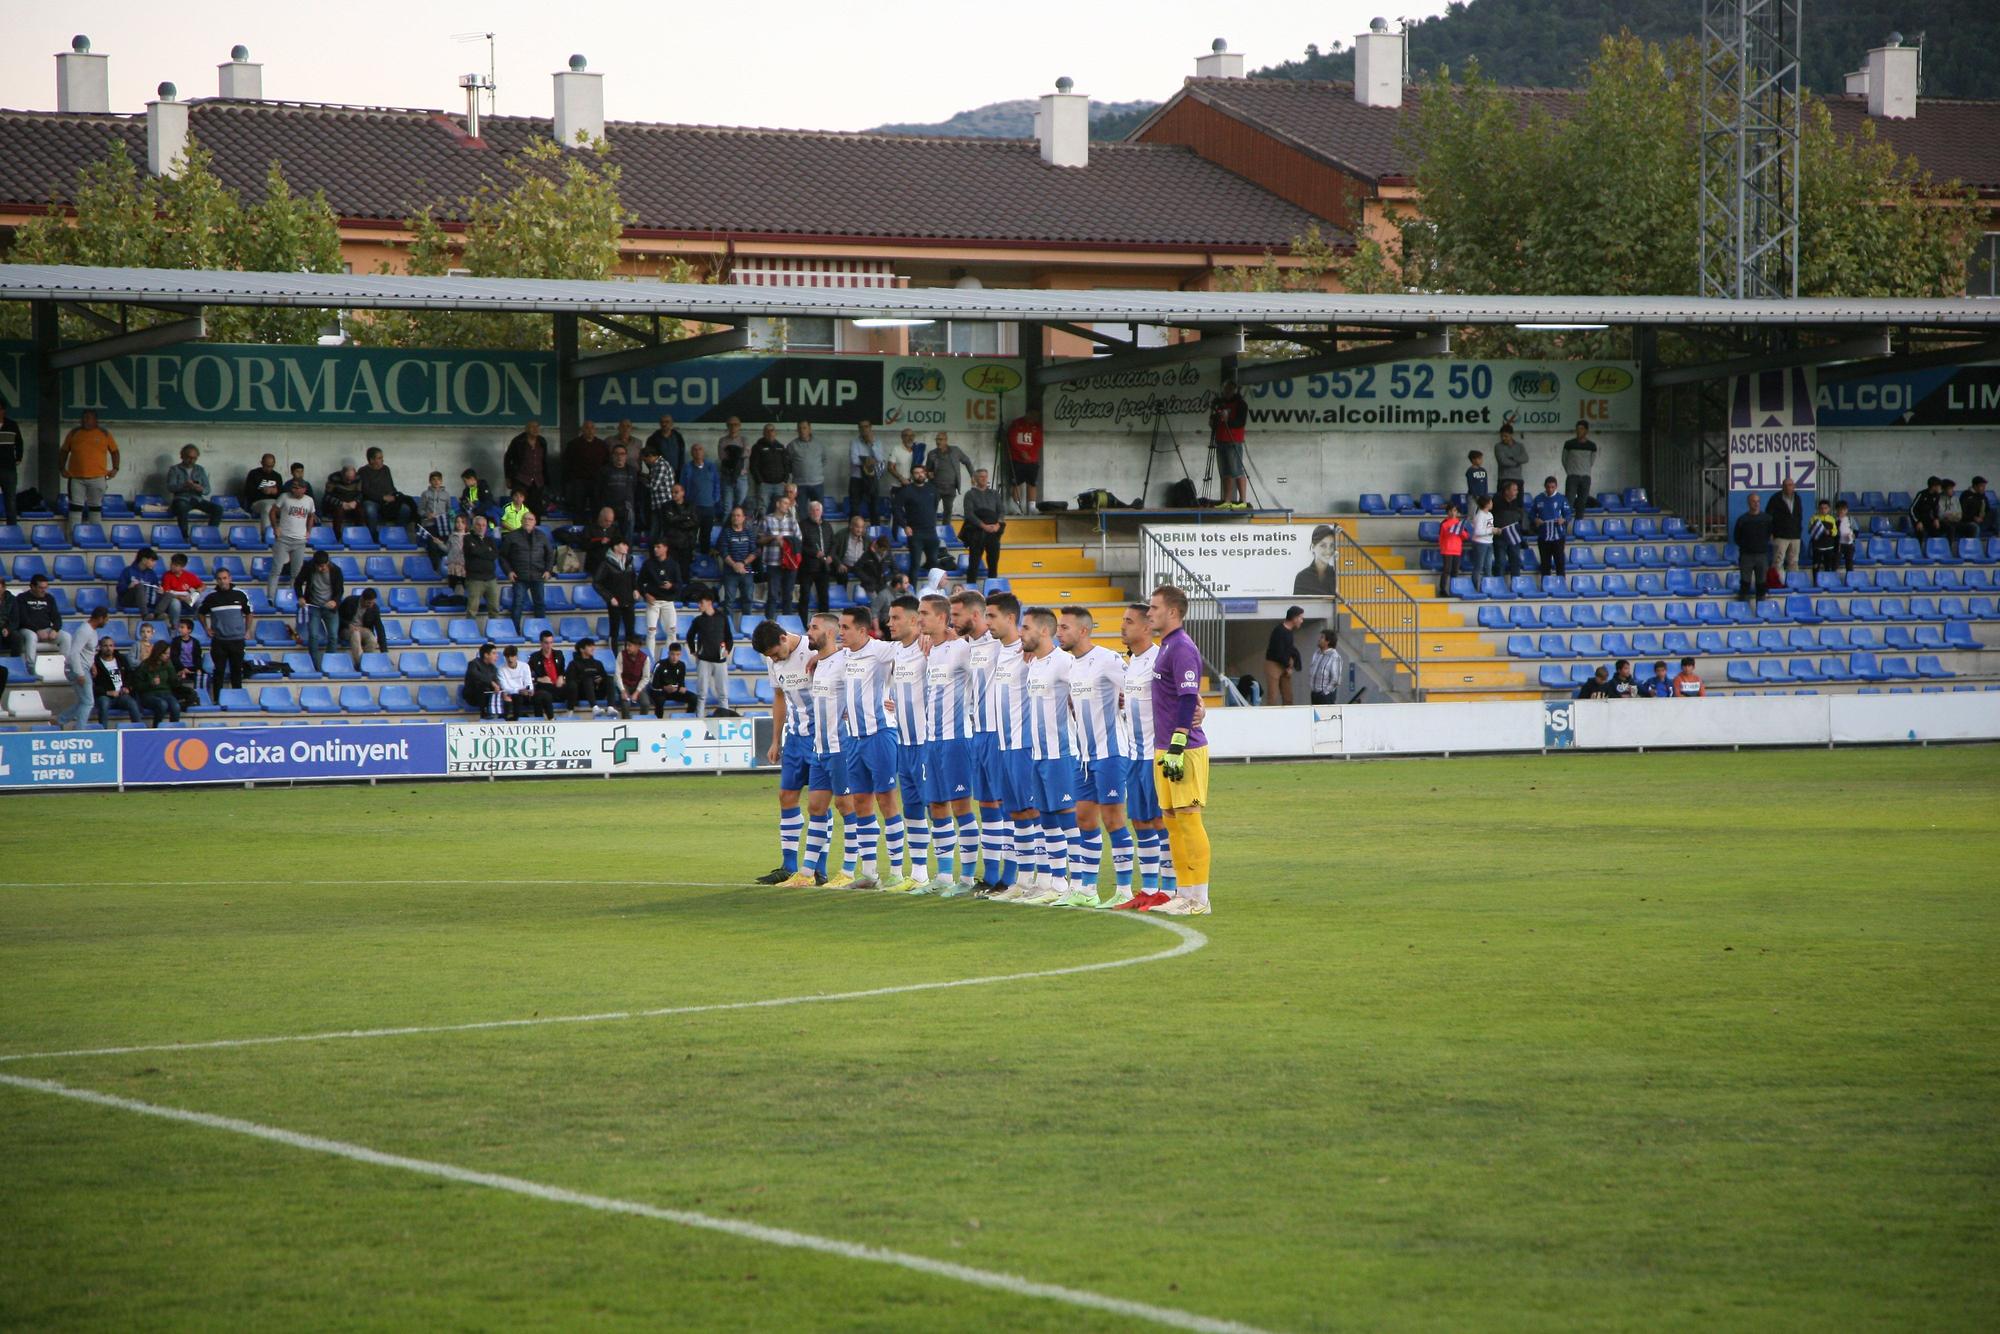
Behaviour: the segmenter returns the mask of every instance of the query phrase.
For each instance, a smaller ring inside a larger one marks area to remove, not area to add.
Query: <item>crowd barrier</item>
[[[769,719],[713,719],[537,722],[363,723],[0,733],[0,791],[25,789],[578,774],[607,775],[743,771],[762,767],[771,736]],[[2000,739],[2000,691],[1930,695],[1735,696],[1685,701],[1586,701],[1391,704],[1222,709],[1204,720],[1213,758],[1218,761],[1518,752],[1945,742]]]

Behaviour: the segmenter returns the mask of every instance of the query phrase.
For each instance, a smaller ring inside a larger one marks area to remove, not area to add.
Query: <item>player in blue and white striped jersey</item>
[[[1113,899],[1100,906],[1115,907],[1133,898],[1134,838],[1127,820],[1126,805],[1136,752],[1122,700],[1126,667],[1119,655],[1093,641],[1094,618],[1086,607],[1069,607],[1063,611],[1057,634],[1060,647],[1075,660],[1070,675],[1070,696],[1077,727],[1080,785],[1077,805],[1078,847],[1070,874],[1090,901],[1076,906],[1097,906],[1097,882],[1105,831],[1109,832],[1116,889]]]
[[[998,887],[987,898],[1016,898],[1042,889],[1038,800],[1026,722],[1026,667],[1019,631],[1020,603],[1012,594],[1002,592],[986,600],[985,621],[994,641],[990,684],[985,699],[985,722],[995,736],[998,796],[1001,808],[1007,812],[1013,835],[1008,857],[1002,862]]]
[[[935,888],[942,898],[971,894],[977,885],[978,823],[973,802],[970,716],[970,645],[957,634],[949,598],[932,593],[922,598],[918,620],[921,639],[929,645],[926,657],[925,774],[933,848],[939,870]]]
[[[887,640],[894,646],[888,700],[897,736],[897,769],[898,793],[906,830],[909,859],[908,879],[911,893],[928,893],[930,826],[926,818],[926,758],[927,704],[925,650],[919,641],[918,624],[919,603],[914,596],[905,596],[892,601],[887,617]]]
[[[1039,905],[1096,906],[1096,893],[1082,894],[1070,881],[1073,843],[1077,841],[1076,799],[1078,778],[1070,686],[1074,658],[1056,647],[1057,617],[1047,608],[1030,609],[1021,628],[1027,667],[1027,722],[1036,783],[1035,795],[1042,835],[1043,888],[1018,900]]]
[[[841,640],[847,651],[844,664],[845,716],[852,744],[843,744],[849,793],[855,801],[855,827],[860,845],[860,875],[856,887],[898,890],[908,887],[899,867],[903,858],[904,830],[897,790],[897,743],[887,704],[894,659],[894,646],[873,636],[874,616],[866,606],[850,606],[840,613]],[[878,862],[878,831],[882,845]]]
[[[830,798],[843,820],[843,864],[841,870],[823,879],[826,887],[845,888],[854,885],[858,842],[854,826],[853,801],[849,798],[843,744],[845,713],[845,648],[839,644],[839,618],[828,612],[820,612],[808,623],[807,636],[815,655],[809,664],[811,679],[808,695],[811,711],[811,735],[814,751],[809,782],[809,808],[818,813],[808,829],[805,869],[825,876],[831,837],[831,819],[824,814]]]
[[[814,650],[805,636],[788,632],[775,622],[767,620],[758,625],[751,636],[752,649],[769,661],[768,673],[773,687],[773,741],[766,760],[780,767],[779,796],[782,866],[760,878],[762,884],[788,883],[800,874],[800,843],[806,820],[800,809],[800,794],[808,788],[814,751],[809,669]],[[826,816],[830,790],[819,795],[815,819]],[[818,883],[811,870],[807,870],[804,883]]]
[[[1159,649],[1148,623],[1146,605],[1137,603],[1128,605],[1121,620],[1121,636],[1127,650],[1123,687],[1124,710],[1133,750],[1130,781],[1127,792],[1127,811],[1135,831],[1140,893],[1110,906],[1122,909],[1140,909],[1167,902],[1174,896],[1175,880],[1169,837],[1153,774],[1154,731],[1152,688]]]
[[[997,738],[990,712],[992,678],[999,645],[988,628],[985,597],[977,590],[965,587],[952,596],[953,616],[961,641],[967,645],[967,695],[972,794],[977,806],[981,837],[981,862],[974,891],[986,897],[1008,882],[1002,879],[1013,856],[1011,829],[1003,810],[1005,793]]]

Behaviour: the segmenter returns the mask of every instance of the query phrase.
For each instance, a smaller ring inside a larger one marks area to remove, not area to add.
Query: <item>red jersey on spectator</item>
[[[1028,464],[1038,463],[1041,459],[1044,440],[1043,426],[1039,423],[1024,416],[1014,420],[1008,428],[1009,454],[1014,462]]]
[[[1444,556],[1462,556],[1465,533],[1464,523],[1456,517],[1450,517],[1441,522],[1438,542],[1440,554]]]

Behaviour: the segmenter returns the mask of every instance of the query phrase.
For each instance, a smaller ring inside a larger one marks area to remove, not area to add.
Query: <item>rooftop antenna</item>
[[[460,77],[459,84],[468,90],[468,117],[475,125],[478,115],[477,98],[482,92],[486,98],[486,114],[497,114],[497,73],[495,33],[488,31],[453,34],[452,39],[455,43],[485,42],[488,47],[488,72],[482,81],[478,75],[465,75]],[[468,131],[477,138],[476,127]]]

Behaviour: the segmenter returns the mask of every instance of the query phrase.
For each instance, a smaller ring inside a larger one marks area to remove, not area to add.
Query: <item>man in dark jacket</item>
[[[607,443],[598,436],[595,422],[586,419],[578,436],[564,444],[562,457],[563,485],[573,512],[580,513],[588,511],[596,494],[599,476],[609,458]]]
[[[37,652],[59,653],[62,622],[58,605],[48,590],[48,580],[44,575],[36,574],[30,577],[28,590],[15,598],[9,628],[13,639],[12,654],[26,660],[32,672]]]
[[[680,704],[692,715],[698,712],[700,701],[686,686],[686,665],[683,659],[682,644],[675,642],[669,645],[666,658],[657,663],[647,690],[657,718],[663,718],[668,703]]]
[[[517,634],[521,633],[525,609],[531,605],[535,618],[545,618],[545,582],[553,571],[554,550],[546,532],[539,528],[539,521],[532,508],[523,517],[519,528],[503,537],[499,555],[509,571],[513,589],[513,625]]]
[[[967,582],[977,582],[981,577],[981,564],[985,565],[986,577],[996,577],[1001,539],[1005,526],[1002,497],[997,489],[990,486],[988,469],[979,469],[974,475],[974,486],[965,494],[963,511],[965,517],[959,534],[968,550]]]
[[[636,591],[646,617],[646,653],[658,661],[656,646],[661,628],[665,630],[665,638],[670,645],[678,639],[678,614],[675,600],[678,588],[685,580],[685,574],[666,541],[654,541],[650,553],[637,572]]]
[[[330,474],[327,479],[319,508],[326,522],[337,530],[344,527],[368,525],[365,500],[357,470],[350,465]]]
[[[528,507],[539,515],[545,511],[547,479],[547,443],[541,433],[539,421],[531,419],[526,422],[524,430],[511,440],[503,457],[503,471],[508,490],[520,489]]]
[[[1932,475],[1927,481],[1925,489],[1917,493],[1910,508],[1912,535],[1921,541],[1930,537],[1943,535],[1939,511],[1939,506],[1942,494],[1941,478]]]
[[[676,426],[672,415],[662,415],[659,421],[659,427],[647,437],[645,444],[646,450],[656,452],[669,470],[669,475],[677,478],[687,456],[686,440]]]
[[[316,671],[322,669],[325,652],[341,641],[340,613],[345,597],[343,574],[325,550],[315,550],[293,581],[292,585],[304,631],[304,642]]]
[[[1496,573],[1508,578],[1524,573],[1524,562],[1521,553],[1526,543],[1522,529],[1526,515],[1521,483],[1512,478],[1503,480],[1493,508]]]
[[[636,461],[629,456],[625,446],[614,444],[611,449],[610,461],[600,474],[597,486],[597,502],[599,506],[613,510],[627,533],[635,531],[642,480]]]
[[[347,644],[354,667],[360,670],[364,653],[380,652],[386,637],[378,607],[376,589],[367,588],[342,600],[339,607],[339,631],[341,640]]]
[[[365,465],[358,474],[364,502],[364,512],[370,532],[379,540],[381,524],[406,524],[415,517],[415,508],[409,499],[396,490],[391,470],[386,465],[383,451],[379,448],[369,448],[365,455]]]
[[[777,498],[783,494],[785,485],[790,479],[789,454],[785,443],[778,440],[776,425],[766,424],[759,440],[751,446],[748,464],[750,479],[750,518],[756,519],[768,514]]]
[[[1772,565],[1787,573],[1798,569],[1798,553],[1804,525],[1804,516],[1794,481],[1788,477],[1782,482],[1780,491],[1773,496],[1767,510],[1772,530]]]
[[[727,707],[727,662],[733,648],[733,638],[728,615],[717,608],[714,595],[704,587],[700,596],[700,612],[689,624],[686,641],[696,660],[700,693],[702,701],[698,716],[705,716],[709,709]]]
[[[488,642],[481,645],[475,657],[468,663],[461,689],[461,699],[474,712],[483,716],[488,713],[490,703],[499,686],[496,644]]]
[[[825,518],[823,504],[818,500],[811,500],[800,522],[801,534],[799,580],[801,615],[808,617],[814,612],[816,591],[818,611],[830,611],[829,588],[834,546],[840,539],[840,529]]]
[[[613,684],[609,673],[595,655],[595,641],[587,637],[579,640],[565,672],[565,701],[572,711],[588,702],[594,718],[616,713]]]
[[[920,579],[928,569],[945,564],[938,535],[938,495],[925,466],[919,465],[912,468],[912,481],[898,493],[898,522],[904,531],[910,556],[910,570],[913,580]]]
[[[671,492],[672,499],[657,516],[653,536],[665,538],[672,555],[679,564],[684,575],[691,575],[694,560],[702,540],[699,515],[687,501],[685,487],[676,483]]]
[[[1747,495],[1745,512],[1739,516],[1733,528],[1732,539],[1738,550],[1739,574],[1739,601],[1761,601],[1765,596],[1772,549],[1772,520],[1762,509],[1761,499],[1754,491]]]
[[[497,575],[498,553],[486,515],[474,515],[470,530],[462,541],[468,616],[477,619],[481,634],[485,634],[488,615],[498,615],[502,610]]]
[[[606,604],[611,644],[615,654],[627,641],[636,637],[636,573],[631,562],[629,545],[622,537],[613,543],[599,563],[592,580],[592,586]]]

